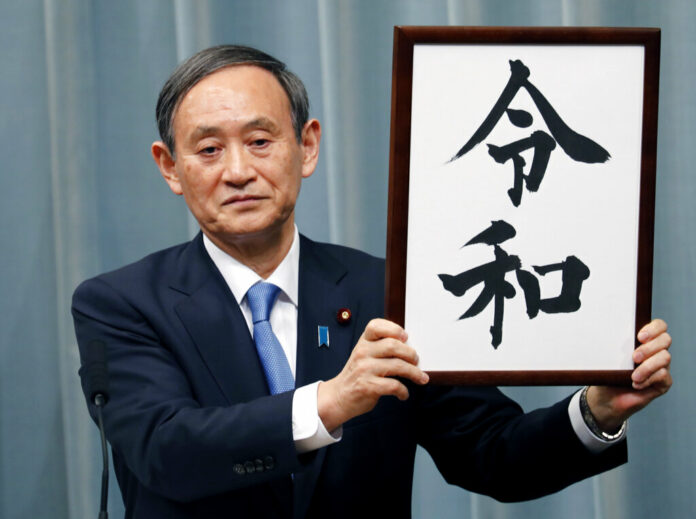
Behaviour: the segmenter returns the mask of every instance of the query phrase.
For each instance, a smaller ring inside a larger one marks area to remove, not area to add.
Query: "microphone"
[[[108,519],[107,505],[108,499],[108,491],[109,469],[108,453],[104,430],[102,414],[102,408],[108,401],[108,372],[107,367],[106,344],[100,340],[93,340],[88,343],[86,354],[86,368],[87,386],[90,401],[95,404],[97,412],[97,418],[101,441],[103,462],[100,509],[98,519]]]
[[[86,367],[87,385],[89,392],[89,398],[91,402],[98,406],[104,406],[108,401],[108,377],[106,353],[106,344],[100,340],[93,340],[89,342],[86,354]]]

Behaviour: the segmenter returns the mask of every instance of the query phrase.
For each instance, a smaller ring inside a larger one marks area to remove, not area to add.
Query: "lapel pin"
[[[318,326],[318,348],[324,347],[329,348],[330,343],[329,334],[329,328],[326,326]]]
[[[340,309],[339,309],[336,315],[336,319],[339,324],[343,325],[347,325],[350,321],[352,316],[351,311],[347,308],[342,308]]]

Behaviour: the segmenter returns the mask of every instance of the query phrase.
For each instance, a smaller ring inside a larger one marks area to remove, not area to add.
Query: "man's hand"
[[[408,335],[398,324],[382,319],[374,319],[368,323],[343,370],[333,379],[320,383],[318,391],[318,413],[326,429],[332,431],[348,420],[372,410],[381,396],[392,395],[404,400],[408,399],[408,391],[404,384],[393,377],[401,377],[422,385],[428,382],[428,376],[417,367],[418,357],[414,349],[405,344]]]
[[[671,344],[671,338],[667,331],[667,325],[662,319],[655,319],[640,330],[637,337],[641,345],[633,352],[633,360],[637,365],[632,374],[632,383],[633,389],[619,387],[591,386],[587,393],[587,401],[591,411],[597,423],[602,430],[609,433],[618,430],[622,423],[630,416],[644,407],[657,397],[668,391],[672,384],[672,378],[669,370],[671,358],[668,348]]]

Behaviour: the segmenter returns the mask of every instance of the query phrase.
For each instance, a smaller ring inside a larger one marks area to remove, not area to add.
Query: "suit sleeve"
[[[533,499],[559,490],[577,481],[612,468],[626,461],[626,442],[622,441],[599,454],[594,454],[585,448],[573,430],[568,414],[569,397],[548,408],[536,410],[525,414],[518,405],[494,387],[460,387],[452,388],[432,386],[419,393],[419,413],[418,426],[419,442],[430,453],[443,476],[448,482],[505,502]]]
[[[265,482],[301,469],[301,462],[294,448],[291,423],[292,392],[262,397],[246,402],[229,405],[221,395],[215,405],[202,406],[189,377],[175,351],[164,343],[147,318],[113,286],[98,277],[82,284],[74,293],[72,309],[82,365],[80,372],[83,388],[87,395],[85,369],[86,349],[91,340],[98,339],[106,342],[109,374],[109,400],[104,409],[104,426],[115,457],[121,459],[140,482],[154,492],[176,501],[188,501]],[[93,419],[95,407],[88,402]]]

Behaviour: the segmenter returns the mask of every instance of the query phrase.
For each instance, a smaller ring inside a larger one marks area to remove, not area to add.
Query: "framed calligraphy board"
[[[629,384],[637,330],[650,320],[660,35],[659,29],[614,28],[396,27],[394,42],[386,290],[386,317],[404,326],[425,370],[435,383],[518,385],[551,384]]]

